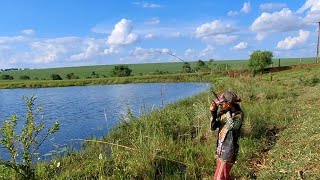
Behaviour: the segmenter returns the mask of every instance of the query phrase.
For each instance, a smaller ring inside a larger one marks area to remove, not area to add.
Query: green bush
[[[63,79],[59,76],[61,75],[55,74],[51,74],[50,79],[53,80],[61,80]]]
[[[14,78],[14,77],[10,75],[6,75],[4,74],[2,75],[1,75],[0,79],[5,80],[13,80]]]
[[[273,53],[270,51],[263,51],[257,50],[259,51],[255,51],[250,55],[249,64],[248,63],[249,68],[254,76],[258,73],[262,73],[262,72],[268,65],[272,64]]]
[[[129,66],[123,65],[116,65],[118,66],[114,66],[114,68],[111,72],[111,76],[116,77],[121,77],[130,76],[132,71],[132,70],[127,67]]]
[[[73,73],[70,73],[66,75],[66,78],[69,79],[78,79],[80,78]]]
[[[24,75],[19,77],[21,78],[19,79],[24,80],[30,80],[30,77],[26,75]]]

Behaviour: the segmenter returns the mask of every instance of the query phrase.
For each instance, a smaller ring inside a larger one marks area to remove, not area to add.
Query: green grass
[[[64,79],[66,79],[66,74],[73,73],[81,78],[93,77],[92,76],[93,71],[101,77],[105,76],[110,78],[110,73],[114,66],[115,65],[98,65],[96,66],[70,67],[58,68],[40,69],[28,70],[24,70],[7,72],[3,72],[0,74],[6,74],[14,76],[14,81],[19,80],[20,76],[27,75],[33,80],[36,78],[39,80],[46,80],[50,79],[50,74],[58,74]],[[132,69],[132,74],[136,76],[139,75],[146,75],[154,73],[157,69],[160,71],[167,71],[170,73],[176,73],[182,71],[183,62],[171,62],[167,63],[157,63],[135,64],[128,64],[128,68]],[[247,60],[222,60],[220,61],[218,60],[213,62],[213,64],[209,65],[210,68],[215,69],[220,66],[224,64],[228,64],[231,69],[247,69]],[[296,65],[300,63],[300,58],[288,58],[286,59],[281,59],[281,66]],[[314,63],[314,58],[302,58],[302,64],[307,64]],[[192,67],[196,67],[196,62],[190,62]],[[278,60],[274,60],[274,66],[278,66]]]
[[[214,155],[215,149],[216,132],[209,132],[209,112],[208,107],[212,98],[209,93],[203,93],[196,96],[189,98],[155,111],[150,114],[139,117],[133,117],[128,113],[129,121],[124,120],[99,142],[90,142],[84,143],[83,148],[77,152],[70,151],[63,157],[55,157],[50,161],[39,162],[36,167],[39,179],[197,179],[212,178],[215,166],[215,159]],[[297,179],[301,178],[316,179],[319,175],[319,140],[320,128],[319,120],[320,91],[320,66],[291,70],[273,74],[273,81],[270,80],[270,74],[259,76],[253,78],[249,77],[232,78],[224,77],[217,78],[213,77],[207,77],[216,87],[218,92],[228,89],[236,92],[243,100],[242,105],[245,115],[238,159],[232,170],[232,176],[238,179]],[[0,168],[0,177],[9,177],[10,173],[7,169]]]

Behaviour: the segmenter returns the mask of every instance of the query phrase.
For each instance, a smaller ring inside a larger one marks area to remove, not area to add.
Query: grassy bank
[[[190,73],[186,74],[178,74],[156,75],[141,76],[119,77],[106,78],[84,79],[62,80],[39,80],[17,81],[12,81],[8,80],[4,81],[0,81],[0,89],[21,88],[34,88],[57,87],[76,86],[97,85],[116,84],[139,83],[155,83],[178,82],[199,82],[200,80],[198,75],[194,73]],[[215,75],[219,77],[219,74]]]
[[[215,160],[214,156],[215,148],[216,132],[209,132],[209,115],[208,106],[211,100],[211,94],[203,93],[194,97],[189,98],[137,118],[129,115],[130,121],[123,121],[104,138],[85,143],[79,152],[68,152],[65,157],[56,157],[48,162],[39,162],[36,167],[39,179],[186,179],[196,179],[211,178],[215,167]],[[253,78],[248,77],[211,79],[219,92],[227,89],[235,91],[243,100],[242,105],[245,115],[240,142],[240,148],[238,160],[232,171],[232,176],[245,179],[296,179],[300,178],[315,179],[319,176],[319,157],[320,153],[318,149],[320,132],[319,127],[319,94],[317,90],[320,86],[320,66],[311,67],[274,74],[271,82],[270,74]],[[10,171],[1,169],[0,173],[1,177],[10,177]]]

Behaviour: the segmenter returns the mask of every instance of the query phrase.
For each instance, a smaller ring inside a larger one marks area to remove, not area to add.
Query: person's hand
[[[217,111],[218,107],[218,106],[215,102],[211,102],[213,103],[210,105],[210,111]]]

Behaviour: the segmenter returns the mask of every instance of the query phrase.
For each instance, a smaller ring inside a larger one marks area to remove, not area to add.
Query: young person
[[[238,141],[240,134],[240,129],[242,124],[243,118],[243,113],[238,103],[242,101],[235,93],[230,91],[226,91],[217,99],[214,100],[210,107],[211,115],[211,131],[218,129],[217,150],[216,149],[217,161],[217,166],[214,177],[214,180],[227,180],[231,179],[230,174],[231,169],[236,160],[238,153],[239,148]]]

